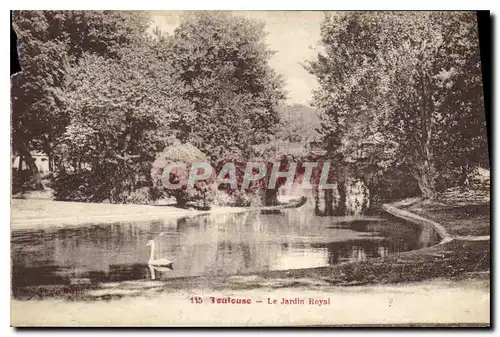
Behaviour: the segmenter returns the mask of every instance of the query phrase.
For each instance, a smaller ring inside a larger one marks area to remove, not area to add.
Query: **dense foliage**
[[[317,109],[300,104],[293,104],[291,105],[283,105],[279,107],[280,115],[280,122],[281,126],[277,133],[276,138],[282,141],[293,143],[297,142],[305,145],[313,143],[319,140],[319,130],[321,126],[320,114]]]
[[[146,12],[108,11],[14,11],[12,20],[19,39],[18,45],[22,72],[12,77],[12,149],[29,168],[34,188],[44,188],[31,152],[40,150],[48,155],[57,199],[66,200],[146,203],[166,194],[176,197],[180,205],[196,200],[205,207],[213,197],[207,182],[190,191],[167,191],[159,184],[162,169],[173,160],[189,161],[192,154],[219,169],[228,161],[238,162],[237,173],[240,179],[247,161],[261,161],[269,167],[274,162],[304,161],[314,153],[317,159],[333,161],[332,174],[339,184],[340,199],[346,199],[349,184],[369,185],[372,194],[396,198],[418,190],[426,197],[433,198],[439,190],[451,186],[468,186],[470,172],[477,166],[488,166],[487,148],[476,18],[473,12],[355,12],[327,13],[321,27],[322,52],[305,67],[318,79],[319,87],[314,93],[314,108],[298,105],[284,105],[283,81],[268,64],[273,52],[266,46],[264,24],[226,12],[189,12],[182,15],[179,25],[171,35],[152,29],[149,16]],[[276,204],[276,190],[266,191],[259,184],[252,184],[245,191],[229,192],[238,203],[251,204],[250,195],[263,199],[266,204]]]
[[[178,140],[195,144],[211,161],[231,158],[246,159],[252,145],[268,140],[279,124],[278,102],[283,98],[282,82],[267,63],[271,54],[264,43],[263,25],[228,13],[198,12],[185,14],[172,36],[149,30],[150,23],[147,13],[114,11],[16,11],[13,15],[14,26],[19,38],[19,50],[22,72],[12,77],[13,148],[32,169],[36,187],[43,187],[31,154],[34,149],[48,154],[55,177],[53,185],[58,200],[125,202],[147,202],[158,197],[151,175],[153,161],[166,149]],[[196,198],[177,196],[181,203]]]
[[[183,207],[192,202],[199,208],[208,208],[214,197],[215,192],[212,184],[215,178],[213,174],[209,179],[201,180],[197,180],[192,188],[188,188],[188,182],[193,163],[208,163],[208,157],[196,147],[189,143],[184,143],[176,142],[170,146],[167,146],[157,157],[153,163],[151,173],[154,188],[158,191],[158,196],[165,195],[175,197],[178,206]],[[168,176],[165,175],[165,169],[168,165],[174,163],[182,163],[187,165],[184,167],[176,167],[170,171]],[[181,188],[169,189],[166,187],[165,178],[172,184],[181,184]]]
[[[185,98],[194,104],[194,109],[196,114],[194,122],[180,137],[188,140],[199,148],[213,160],[224,158],[244,158],[249,155],[250,146],[267,141],[276,130],[279,122],[278,102],[284,98],[281,80],[269,65],[268,61],[272,53],[265,44],[263,25],[243,17],[235,16],[225,12],[195,12],[186,14],[173,35],[171,43],[171,52],[172,64],[186,86]]]

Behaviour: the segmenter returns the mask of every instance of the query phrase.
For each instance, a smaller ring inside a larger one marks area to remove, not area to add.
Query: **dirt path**
[[[489,324],[490,304],[489,282],[476,280],[454,281],[433,280],[428,282],[387,286],[381,285],[373,286],[335,287],[324,290],[314,290],[303,288],[293,288],[273,289],[263,288],[254,290],[191,292],[184,291],[166,292],[148,296],[128,297],[116,300],[79,302],[56,299],[19,301],[13,300],[11,322],[14,326],[32,325],[39,326],[100,326],[104,325],[121,326],[250,326],[258,325],[275,326],[298,325],[389,324],[463,324],[472,323]],[[210,304],[210,296],[221,298],[251,299],[253,304]],[[280,304],[283,298],[304,300],[304,304]],[[191,303],[190,298],[194,296],[202,297],[203,303],[199,304]],[[310,299],[329,301],[329,304],[308,304]],[[278,304],[268,304],[268,298],[276,299]]]

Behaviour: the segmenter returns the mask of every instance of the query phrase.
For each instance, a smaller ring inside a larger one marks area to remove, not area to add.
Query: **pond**
[[[172,220],[126,223],[95,224],[61,227],[39,230],[14,230],[11,235],[12,285],[14,290],[25,286],[73,284],[135,280],[149,280],[153,277],[160,280],[177,277],[258,273],[264,271],[319,267],[350,261],[357,261],[417,249],[439,243],[439,237],[432,228],[414,226],[392,219],[317,217],[306,207],[266,215],[255,212],[206,215]],[[155,242],[154,258],[167,258],[174,261],[172,268],[151,269],[147,266],[151,251],[147,243],[152,238]]]

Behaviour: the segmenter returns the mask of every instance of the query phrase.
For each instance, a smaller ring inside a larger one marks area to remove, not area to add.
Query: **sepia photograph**
[[[10,138],[10,325],[18,327],[490,327],[491,238],[489,125],[490,11],[235,11],[11,10]]]

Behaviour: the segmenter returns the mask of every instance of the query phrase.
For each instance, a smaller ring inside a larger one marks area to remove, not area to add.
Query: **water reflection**
[[[393,220],[371,221],[362,220],[347,222],[339,218],[315,217],[305,210],[287,210],[281,214],[262,215],[257,212],[210,215],[176,220],[130,223],[118,223],[29,231],[18,230],[12,232],[13,287],[47,284],[67,284],[148,279],[165,279],[173,277],[204,275],[221,275],[300,268],[320,267],[348,261],[356,261],[419,248],[437,243],[439,238],[431,228],[416,228]],[[154,237],[156,245],[155,257],[174,260],[173,268],[148,267],[150,247],[145,244]]]

